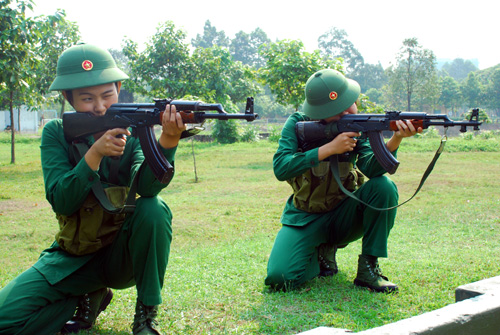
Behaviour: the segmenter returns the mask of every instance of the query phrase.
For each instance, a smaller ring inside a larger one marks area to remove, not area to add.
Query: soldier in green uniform
[[[160,334],[155,328],[158,305],[162,302],[161,294],[172,238],[172,214],[168,206],[157,194],[168,185],[159,183],[146,163],[138,139],[131,137],[128,129],[113,129],[87,138],[88,150],[79,161],[75,159],[72,144],[66,141],[61,120],[53,120],[44,127],[41,143],[41,160],[47,198],[58,218],[61,228],[72,225],[98,224],[104,226],[106,222],[117,226],[113,233],[102,238],[99,248],[87,250],[83,247],[91,243],[82,235],[83,227],[76,238],[83,252],[71,252],[71,240],[56,237],[56,242],[43,252],[35,264],[16,278],[0,291],[0,334],[37,334],[74,333],[92,327],[99,313],[107,307],[112,298],[112,289],[123,289],[136,286],[137,298],[132,328],[134,334]],[[117,103],[122,80],[128,79],[127,75],[118,69],[111,55],[105,50],[91,44],[79,44],[64,51],[58,61],[56,78],[50,89],[60,91],[76,111],[102,116],[113,103]],[[95,182],[120,187],[129,187],[135,177],[137,181],[135,210],[129,214],[107,214],[97,205],[91,191]],[[159,143],[164,156],[172,165],[180,136],[185,127],[174,106],[167,106],[162,122],[162,130]]]
[[[359,257],[357,274],[354,284],[378,292],[395,292],[399,287],[383,276],[378,264],[378,257],[387,257],[387,241],[395,220],[396,209],[385,211],[374,210],[343,194],[339,189],[326,159],[333,155],[339,155],[339,171],[345,187],[363,201],[377,208],[389,208],[398,203],[398,192],[394,183],[389,179],[375,157],[368,141],[355,132],[342,133],[318,147],[304,152],[299,148],[295,130],[296,123],[300,121],[321,120],[326,123],[335,122],[345,115],[357,113],[356,102],[361,91],[357,82],[346,78],[338,71],[326,69],[317,72],[308,79],[305,89],[305,101],[302,112],[297,112],[290,116],[284,126],[278,149],[273,158],[274,173],[278,180],[290,183],[294,192],[287,201],[281,217],[282,227],[278,233],[268,261],[266,284],[277,290],[293,289],[314,277],[336,274],[338,270],[335,258],[336,250],[362,238],[362,249]],[[422,131],[403,121],[398,121],[398,129],[385,145],[395,156],[402,139]]]

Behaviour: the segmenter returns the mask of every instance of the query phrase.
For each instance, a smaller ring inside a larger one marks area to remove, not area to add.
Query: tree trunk
[[[407,111],[410,112],[411,110],[411,94],[412,93],[408,92],[407,97]]]
[[[10,91],[10,109],[11,129],[11,164],[15,164],[15,127],[14,120],[13,101],[13,91]]]

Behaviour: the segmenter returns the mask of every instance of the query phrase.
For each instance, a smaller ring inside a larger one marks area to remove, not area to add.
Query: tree
[[[327,32],[319,37],[318,42],[321,54],[329,58],[342,58],[346,66],[346,71],[350,73],[356,70],[360,66],[364,65],[364,60],[359,51],[354,46],[352,42],[347,39],[347,34],[345,30],[333,27]]]
[[[438,102],[448,109],[451,109],[453,115],[455,113],[457,108],[461,106],[462,100],[460,89],[460,87],[458,83],[455,79],[450,76],[445,76],[447,77],[440,78],[440,88],[441,94]]]
[[[264,31],[257,27],[254,31],[249,34],[242,31],[238,32],[235,37],[231,42],[230,47],[230,51],[234,61],[240,61],[244,64],[249,65],[257,69],[265,65],[264,59],[260,56],[259,51],[260,46],[271,42],[267,35]]]
[[[36,71],[36,77],[37,79],[31,89],[35,90],[45,96],[49,93],[49,87],[55,78],[58,58],[64,50],[76,44],[80,39],[79,27],[73,22],[66,20],[66,15],[64,11],[60,11],[51,16],[42,16],[38,18],[43,21],[46,27],[42,38],[36,52],[40,60],[37,64]],[[57,100],[61,103],[60,116],[64,112],[66,99],[60,94],[51,98]]]
[[[432,108],[437,100],[439,91],[437,85],[436,62],[435,57],[432,51],[422,48],[415,37],[403,40],[403,45],[396,59],[396,64],[388,68],[387,73],[389,81],[389,88],[393,100],[392,103],[400,104],[403,96],[406,98],[406,106],[408,111],[411,111],[412,105],[412,99],[415,100],[420,107]]]
[[[446,73],[457,81],[461,81],[466,78],[469,73],[479,70],[470,60],[465,60],[460,58],[456,58],[451,63],[447,62],[442,66],[442,70],[447,72]]]
[[[239,62],[233,62],[231,55],[227,49],[216,46],[209,48],[197,48],[193,53],[192,57],[193,71],[190,75],[190,80],[195,84],[190,94],[204,99],[209,102],[217,102],[225,104],[234,103],[245,100],[248,95],[252,95],[259,91],[257,87],[253,82],[254,76],[248,65],[244,65]]]
[[[119,68],[127,74],[131,72],[129,67],[128,60],[123,51],[123,50],[112,49],[108,49],[108,50],[112,56],[116,63],[118,68]],[[126,88],[123,84],[119,96],[119,103],[134,103],[134,97],[133,92]]]
[[[383,94],[381,90],[373,88],[371,88],[365,92],[366,96],[373,102],[381,105],[383,101]]]
[[[255,100],[254,111],[258,114],[260,118],[274,119],[275,118],[285,118],[294,112],[294,108],[289,105],[285,108],[277,102],[275,97],[270,91],[268,86],[264,86],[262,92],[255,96]]]
[[[380,63],[376,65],[364,63],[364,64],[358,66],[354,71],[350,73],[349,77],[359,83],[363,93],[372,88],[379,89],[387,83],[387,77],[383,68]]]
[[[190,56],[188,45],[183,42],[186,36],[185,32],[176,29],[173,23],[169,21],[159,26],[157,33],[153,36],[143,52],[139,52],[136,43],[130,40],[126,41],[123,51],[128,60],[130,80],[124,82],[124,87],[147,97],[198,100],[221,103],[227,111],[232,112],[237,109],[236,103],[245,99],[249,95],[255,94],[259,89],[254,80],[255,75],[249,66],[238,62],[234,62],[228,49],[219,46],[207,47],[197,47]]]
[[[15,132],[14,115],[15,93],[22,88],[30,85],[26,82],[29,70],[34,55],[29,46],[32,41],[32,37],[30,31],[34,23],[31,19],[26,18],[26,8],[32,9],[32,1],[19,1],[16,6],[11,6],[11,0],[0,1],[0,80],[3,99],[9,105],[11,125],[11,164],[15,163]]]
[[[43,20],[26,17],[26,10],[34,8],[32,0],[18,0],[16,4],[11,4],[11,0],[4,0],[0,2],[0,92],[2,103],[6,103],[9,107],[11,123],[11,163],[15,163],[15,136],[14,113],[14,106],[18,107],[24,104],[29,106],[33,106],[40,103],[43,99],[42,92],[35,91],[31,89],[38,80],[36,70],[40,61],[36,51],[39,50],[40,42],[50,28]],[[57,21],[58,17],[56,14],[53,21]]]
[[[489,116],[486,112],[486,111],[480,108],[479,109],[478,121],[484,123],[491,123],[491,120]],[[463,114],[463,119],[465,119],[470,120],[472,112],[473,112],[473,107]]]
[[[338,60],[323,59],[317,49],[312,53],[305,52],[303,42],[296,40],[283,40],[262,47],[261,53],[266,61],[266,66],[259,70],[259,78],[264,85],[268,85],[272,93],[276,95],[276,101],[284,106],[292,105],[296,111],[302,104],[304,100],[304,90],[307,79],[315,72],[321,69],[328,68],[334,69],[342,71],[342,62]]]
[[[168,21],[158,26],[156,34],[152,36],[144,51],[139,52],[137,43],[131,40],[126,40],[123,52],[127,58],[130,69],[129,75],[131,80],[124,81],[124,88],[137,93],[150,97],[161,98],[181,98],[191,92],[192,85],[189,74],[192,70],[192,64],[190,58],[188,45],[184,43],[186,37],[186,33],[180,30],[176,30],[173,22]]]
[[[487,95],[486,100],[490,108],[494,111],[497,116],[500,116],[500,67],[493,72],[490,78],[489,83],[487,87]]]
[[[462,95],[468,107],[472,108],[480,106],[481,97],[482,99],[483,86],[475,72],[470,72],[465,80],[460,87]]]
[[[192,55],[192,61],[194,70],[191,74],[191,81],[195,84],[191,94],[208,102],[215,102],[222,103],[227,111],[232,112],[237,110],[236,103],[246,101],[246,97],[255,95],[259,91],[259,87],[255,84],[254,75],[249,66],[238,62],[233,61],[231,55],[227,49],[216,46],[208,48],[197,48]],[[223,121],[216,120],[212,134],[217,141],[221,143],[232,143],[238,140],[237,125],[233,120]]]
[[[385,112],[382,106],[375,104],[377,103],[368,96],[368,95],[361,93],[359,97],[356,102],[357,107],[358,109],[358,113],[364,113],[362,114],[372,113],[376,113],[381,114]],[[373,96],[373,92],[372,90],[372,94]]]
[[[196,48],[207,48],[215,46],[224,47],[229,47],[230,42],[228,36],[227,38],[224,31],[219,31],[213,26],[211,24],[209,20],[206,20],[204,27],[204,31],[203,35],[197,34],[196,38],[191,41],[192,46]]]

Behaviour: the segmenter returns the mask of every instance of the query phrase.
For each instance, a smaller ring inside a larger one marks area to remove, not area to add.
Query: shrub
[[[436,127],[432,126],[427,129],[423,131],[422,136],[428,138],[436,138],[440,137],[439,131]]]
[[[219,143],[224,144],[228,144],[238,142],[239,138],[237,129],[237,125],[234,120],[228,120],[224,121],[216,120],[212,130],[212,137]]]
[[[461,133],[460,136],[462,138],[465,140],[472,140],[474,139],[474,135],[473,132],[467,132],[465,133]]]
[[[281,137],[281,127],[273,125],[269,127],[269,135],[268,140],[271,142],[275,142],[277,143]]]
[[[241,130],[240,141],[247,142],[255,142],[259,140],[260,140],[260,138],[259,131],[255,125],[245,125],[240,128]]]
[[[484,139],[490,139],[495,137],[495,133],[492,131],[481,131],[478,136]]]

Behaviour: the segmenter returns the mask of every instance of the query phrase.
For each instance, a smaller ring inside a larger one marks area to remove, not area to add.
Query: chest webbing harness
[[[135,209],[136,192],[137,188],[137,182],[139,170],[134,177],[123,206],[116,207],[109,199],[105,191],[101,181],[95,182],[92,186],[92,191],[102,208],[107,212],[111,214],[121,214],[132,213]],[[84,156],[90,147],[86,142],[77,140],[72,142],[71,145],[75,162],[78,163]],[[110,157],[109,176],[109,181],[111,184],[118,185],[118,173],[121,157]]]
[[[346,195],[356,200],[366,206],[374,210],[381,211],[385,211],[394,209],[403,205],[413,199],[421,189],[429,175],[430,175],[437,161],[444,149],[447,140],[446,131],[441,140],[440,145],[435,154],[432,160],[424,173],[416,190],[412,196],[404,202],[392,207],[384,208],[378,208],[371,205],[365,202],[360,199],[355,195],[344,187],[341,181],[339,174],[339,166],[338,155],[330,156],[330,163],[331,171],[342,192]]]

